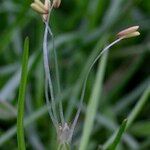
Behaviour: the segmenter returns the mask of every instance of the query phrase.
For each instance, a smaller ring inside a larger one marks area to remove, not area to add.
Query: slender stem
[[[59,73],[58,64],[57,53],[56,53],[54,40],[53,33],[52,35],[53,46],[55,61],[56,75],[57,84],[58,88],[58,96],[59,94],[61,98],[61,91],[60,84]],[[61,122],[63,125],[65,121],[64,120],[64,116],[63,111],[62,102],[63,101],[59,100],[59,108],[60,114]]]
[[[83,101],[85,93],[86,86],[88,77],[90,73],[90,72],[95,64],[102,55],[102,54],[108,50],[110,50],[108,49],[123,39],[121,38],[120,38],[116,40],[103,49],[98,55],[93,62],[90,67],[87,73],[83,84],[82,93],[81,94],[79,107],[76,114],[75,118],[71,127],[70,141],[72,138],[72,137],[74,130],[75,127],[79,116],[81,111]]]
[[[54,117],[52,111],[51,104],[49,100],[48,93],[48,84],[46,80],[45,83],[45,93],[46,101],[48,108],[48,112],[52,121],[52,122],[56,129],[57,129],[57,122]]]
[[[45,71],[46,81],[45,79],[46,83],[44,84],[47,84],[47,80],[49,85],[50,91],[50,92],[52,103],[52,108],[55,120],[56,120],[56,121],[58,125],[58,120],[56,110],[55,100],[53,99],[55,99],[54,96],[53,88],[50,72],[48,58],[48,48],[47,43],[48,29],[46,25],[45,30],[44,37],[43,46],[43,50],[44,64]]]
[[[57,53],[55,47],[55,43],[53,34],[50,27],[49,26],[47,22],[45,22],[46,25],[48,29],[50,35],[52,39],[53,48],[54,56],[55,65],[56,79],[58,90],[58,96],[59,94],[61,98],[61,89],[60,82],[59,73],[58,62]],[[63,125],[65,121],[64,118],[63,110],[62,103],[63,102],[59,101],[59,112],[60,110],[59,114],[60,112],[60,117],[62,125]]]

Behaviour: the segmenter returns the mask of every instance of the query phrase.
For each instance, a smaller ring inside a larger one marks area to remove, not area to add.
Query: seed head
[[[46,14],[47,12],[38,5],[35,3],[33,3],[30,5],[32,9],[41,14]]]
[[[48,14],[48,10],[40,0],[33,0],[35,1],[31,4],[31,8],[37,12],[41,14]]]
[[[126,38],[135,37],[140,35],[140,32],[137,31],[139,27],[140,26],[132,26],[134,27],[130,27],[124,30],[123,30],[116,35],[120,38]]]
[[[131,33],[127,35],[123,36],[123,38],[128,38],[135,37],[140,35],[140,32],[136,31],[136,32]]]
[[[46,8],[43,3],[39,0],[35,0],[33,1],[43,9],[46,10]]]

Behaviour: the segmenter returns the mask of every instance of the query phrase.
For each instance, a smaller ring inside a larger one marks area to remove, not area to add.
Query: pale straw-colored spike
[[[61,0],[53,0],[53,6],[54,8],[58,8],[60,6],[61,2]]]
[[[45,7],[43,3],[39,0],[34,0],[36,4],[40,6],[40,7],[46,11],[48,11]]]
[[[47,14],[47,11],[46,10],[41,8],[37,3],[33,3],[30,5],[32,9],[41,14]]]
[[[122,36],[123,39],[128,38],[135,37],[140,35],[140,32],[136,31],[137,32],[133,32],[129,34]]]
[[[130,27],[124,30],[123,30],[116,35],[119,37],[119,38],[131,33],[136,32],[138,30],[139,26],[132,26],[134,27]]]

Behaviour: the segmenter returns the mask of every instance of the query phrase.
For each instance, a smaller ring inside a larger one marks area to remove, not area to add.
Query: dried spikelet
[[[60,6],[61,2],[61,0],[53,0],[53,6],[54,8],[58,8]]]
[[[141,34],[137,31],[132,33],[122,36],[124,37],[121,38],[129,38],[139,36]]]
[[[139,27],[140,26],[132,26],[134,27],[130,27],[124,30],[123,30],[117,34],[118,38],[128,38],[138,36],[141,34],[137,31]]]
[[[42,8],[42,9],[47,10],[44,5],[40,0],[34,0],[34,2]]]
[[[47,11],[39,6],[37,3],[33,3],[30,5],[32,9],[41,14],[47,14]]]

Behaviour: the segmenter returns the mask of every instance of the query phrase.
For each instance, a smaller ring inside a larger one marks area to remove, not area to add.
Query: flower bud
[[[129,38],[139,36],[141,34],[137,31],[132,33],[122,36],[124,37],[121,38]]]
[[[134,27],[130,27],[124,30],[123,30],[117,34],[118,38],[128,38],[138,36],[141,34],[137,31],[139,27],[140,26],[132,26]]]
[[[40,7],[45,10],[46,10],[46,9],[43,3],[39,0],[34,0],[37,5],[39,5],[39,7]]]
[[[36,3],[32,3],[31,6],[32,9],[41,14],[46,14],[48,12],[46,10],[42,8],[38,5]]]

